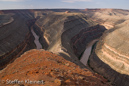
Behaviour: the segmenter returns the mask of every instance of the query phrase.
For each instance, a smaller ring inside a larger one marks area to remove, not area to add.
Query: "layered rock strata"
[[[65,48],[63,50],[68,53],[70,58],[73,59],[78,60],[78,58],[75,54],[72,46],[72,41],[70,40],[80,32],[80,31],[89,27],[96,26],[97,24],[91,20],[86,16],[83,14],[79,15],[73,16],[68,16],[64,24],[64,28],[65,30],[62,35],[61,37],[62,39],[61,38],[62,42],[62,46]]]
[[[3,42],[1,41],[1,58],[2,59],[7,57],[10,58],[9,60],[15,56],[20,55],[19,52],[24,50],[25,48],[24,47],[27,46],[26,43],[30,42],[34,40],[34,39],[31,33],[30,32],[30,28],[32,27],[36,33],[40,38],[41,39],[39,39],[44,49],[57,53],[61,55],[68,60],[72,61],[84,67],[78,60],[78,59],[74,53],[74,52],[71,46],[72,45],[71,40],[74,36],[78,34],[82,29],[85,29],[89,27],[95,26],[98,25],[91,20],[87,18],[88,17],[83,14],[79,13],[68,13],[68,14],[61,12],[51,12],[46,13],[46,14],[41,11],[38,13],[38,11],[33,13],[30,13],[32,12],[25,10],[27,11],[22,10],[24,11],[13,10],[15,11],[2,11],[6,13],[6,14],[11,13],[15,14],[14,15],[13,17],[14,21],[6,25],[1,27],[2,28],[0,32],[2,33],[4,30],[5,36],[3,33],[2,37],[1,35]],[[3,60],[5,61],[1,61],[1,65],[3,65],[7,63],[6,62],[9,62],[5,59]],[[30,48],[35,48],[33,41],[32,43]],[[14,36],[12,33],[14,33],[16,31],[17,32]],[[9,39],[17,40],[15,41],[13,41]],[[3,43],[4,45],[5,43],[6,47],[2,45]],[[19,47],[19,46],[23,47],[21,49]],[[8,56],[14,54],[11,57]],[[9,29],[11,27],[14,29]],[[36,17],[34,20],[34,16]],[[19,48],[20,50],[16,50]],[[22,22],[22,25],[18,25],[21,24]],[[29,41],[25,41],[28,40],[29,38]],[[7,42],[4,41],[5,39]],[[14,52],[17,51],[17,53]],[[23,31],[23,35],[22,33]],[[7,29],[4,29],[5,28]],[[8,36],[10,37],[7,37]],[[31,39],[33,40],[30,40]],[[13,46],[10,46],[11,45]]]
[[[55,13],[47,14],[43,14],[36,22],[34,26],[35,27],[39,27],[34,29],[38,34],[42,35],[40,42],[41,40],[42,44],[48,45],[45,47],[45,49],[55,53],[59,54],[68,60],[72,61],[72,62],[76,63],[82,67],[84,67],[84,65],[79,61],[77,56],[75,55],[73,50],[71,46],[72,46],[72,44],[71,39],[76,35],[82,30],[85,29],[90,31],[91,29],[95,32],[92,33],[94,33],[96,32],[96,36],[98,32],[97,31],[99,31],[100,26],[98,25],[88,18],[87,17],[86,15],[79,13],[67,13],[69,14],[64,13],[54,12]],[[94,26],[97,28],[92,28],[92,26]],[[100,35],[98,34],[99,36],[97,37],[100,37]],[[90,40],[87,41],[90,42]],[[101,31],[100,32],[101,34]]]
[[[99,25],[93,26],[92,27],[86,28],[82,30],[75,36],[71,39],[71,40],[73,44],[72,43],[74,52],[76,55],[77,56],[79,57],[82,53],[83,53],[86,48],[86,47],[88,44],[89,43],[93,40],[101,37],[99,36],[102,36],[103,32],[106,30],[105,27]]]
[[[27,50],[31,49],[35,47],[33,43],[34,38],[33,37],[27,25],[27,23],[25,19],[18,15],[16,13],[13,17],[14,19],[15,20],[10,23],[1,27],[0,28],[0,69],[4,68],[8,63],[12,62],[15,58],[19,56],[24,52]]]
[[[128,20],[129,20],[129,16],[128,18],[129,14],[129,10],[115,9],[87,9],[82,11],[85,13],[86,13],[86,15],[90,17],[91,19],[92,17],[92,20],[104,26],[108,29],[114,29],[112,28],[116,27],[116,25],[118,25]],[[126,26],[126,23],[125,24]]]
[[[3,14],[1,15],[0,16],[0,27],[1,27],[10,23],[14,21],[13,17],[10,16],[12,15],[6,14],[7,15]]]
[[[128,46],[129,48],[128,36],[129,38],[128,29],[128,25],[125,26],[120,28],[116,28],[105,32],[101,39],[97,44],[95,51],[91,56],[90,59],[90,63],[89,63],[90,65],[93,69],[94,70],[101,74],[110,80],[114,85],[119,86],[128,86],[129,84],[128,79],[129,81],[129,63],[128,65],[129,61],[129,52],[128,54],[129,49]]]

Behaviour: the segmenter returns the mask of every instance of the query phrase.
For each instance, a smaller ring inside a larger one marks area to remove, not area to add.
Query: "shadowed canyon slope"
[[[114,85],[119,86],[117,85],[124,86],[128,86],[129,84],[128,82],[129,78],[129,63],[128,65],[129,60],[128,53],[129,55],[128,51],[129,51],[128,45],[129,47],[128,39],[129,35],[128,37],[128,25],[125,26],[121,28],[117,28],[113,30],[106,31],[97,44],[95,51],[95,53],[94,51],[90,58],[90,66],[96,71],[106,77],[113,82],[114,82]]]
[[[46,84],[52,85],[77,85],[81,83],[84,84],[98,86],[108,85],[106,79],[111,81],[112,85],[119,86],[119,85],[124,86],[128,86],[129,82],[128,70],[129,72],[128,55],[129,48],[128,42],[129,12],[128,10],[112,9],[96,9],[74,10],[66,9],[60,10],[55,9],[51,10],[43,10],[8,10],[0,12],[0,67],[1,71],[0,72],[0,79],[12,79],[17,78],[20,80],[28,78],[34,78],[38,80],[44,79]],[[87,47],[93,40],[99,40],[89,48],[91,48],[91,54],[89,58],[88,62],[86,66],[79,60],[82,56]],[[29,50],[38,48],[38,44],[45,50]],[[102,78],[100,75],[104,76],[107,79]],[[85,80],[89,80],[89,82],[85,82]],[[72,68],[72,65],[77,66]],[[80,69],[82,68],[88,68],[86,69]],[[59,78],[58,75],[62,75]],[[98,74],[92,73],[97,72]],[[40,75],[44,76],[41,78]],[[34,42],[37,41],[37,44]],[[17,77],[13,77],[17,75]],[[48,79],[42,78],[44,77]],[[89,76],[86,75],[89,74]],[[81,79],[78,78],[81,77]]]
[[[44,48],[50,51],[60,55],[64,57],[64,58],[73,62],[81,66],[81,67],[85,67],[78,59],[79,55],[85,50],[87,44],[92,40],[100,37],[105,30],[105,28],[99,25],[88,18],[88,17],[81,13],[70,13],[58,12],[54,12],[56,13],[45,14],[37,20],[34,26],[37,33],[40,34],[41,39],[40,40],[43,45]],[[75,52],[76,49],[73,47],[76,47],[82,49],[81,52],[79,49],[78,52]],[[89,36],[87,35],[92,34]],[[83,34],[83,35],[80,34],[84,33]],[[82,43],[79,42],[81,41]],[[74,54],[76,53],[77,55]],[[76,40],[76,44],[75,42]],[[95,35],[92,35],[93,34]],[[88,40],[85,40],[86,39]]]
[[[24,52],[30,49],[35,48],[35,46],[33,42],[33,38],[31,33],[30,32],[29,28],[27,24],[27,20],[26,17],[25,17],[20,14],[18,14],[14,12],[13,14],[9,13],[11,14],[0,15],[2,17],[1,20],[0,35],[0,69],[4,67],[7,64],[12,61],[13,61],[13,59],[19,56]]]
[[[114,84],[112,85],[119,86],[128,86],[129,84],[129,75],[128,70],[129,72],[129,67],[128,60],[129,62],[128,53],[129,50],[128,45],[129,47],[128,40],[128,27],[129,27],[128,23],[129,15],[129,11],[123,10],[115,10],[111,9],[109,10],[105,10],[93,11],[95,13],[92,17],[96,15],[96,13],[97,13],[104,14],[103,15],[101,16],[97,15],[98,17],[96,18],[94,17],[95,20],[99,19],[103,19],[100,21],[104,21],[104,19],[101,17],[105,17],[105,23],[109,23],[114,24],[112,29],[108,30],[107,31],[103,33],[103,35],[97,44],[96,47],[92,53],[90,57],[89,64],[92,69],[100,74],[104,76]],[[109,12],[110,15],[107,16],[107,13]],[[108,18],[107,20],[106,17],[107,17]]]

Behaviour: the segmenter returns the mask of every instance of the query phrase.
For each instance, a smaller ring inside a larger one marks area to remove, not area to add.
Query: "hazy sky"
[[[129,0],[0,0],[0,9],[37,9],[52,8],[71,8],[78,9],[93,8],[118,8],[125,9],[129,9]]]

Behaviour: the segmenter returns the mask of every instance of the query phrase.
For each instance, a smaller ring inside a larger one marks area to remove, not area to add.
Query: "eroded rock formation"
[[[128,25],[125,26],[120,28],[116,28],[105,32],[101,39],[100,40],[97,44],[95,51],[95,53],[94,51],[90,58],[90,63],[89,63],[92,68],[96,71],[110,80],[114,85],[119,86],[128,86],[129,84],[129,63],[128,65],[129,61],[129,56],[128,58],[129,54],[129,47],[128,49],[129,45],[128,38],[129,37],[128,30]]]
[[[116,25],[120,24],[128,20],[129,19],[128,15],[129,17],[129,10],[115,9],[89,9],[82,11],[88,16],[91,18],[92,18],[92,20],[104,26],[108,29],[114,29],[112,28],[116,27]]]
[[[13,17],[10,17],[12,16],[8,14],[4,15],[6,14],[0,14],[0,27],[1,27],[10,23],[14,21]]]
[[[86,48],[86,47],[88,44],[89,43],[93,40],[101,37],[99,36],[102,36],[103,32],[107,29],[105,27],[98,25],[94,26],[91,27],[87,28],[86,28],[82,30],[75,36],[71,39],[71,40],[73,44],[72,43],[73,47],[74,53],[79,57],[84,51]]]
[[[27,24],[27,19],[24,19],[26,18],[22,16],[16,13],[13,15],[5,14],[5,16],[2,18],[1,19],[2,22],[1,23],[2,26],[0,28],[0,69],[4,68],[7,64],[11,62],[16,58],[22,54],[24,52],[30,49],[35,48],[35,46],[33,42],[34,39],[31,33]],[[12,16],[8,18],[9,17],[5,18],[4,17],[5,17],[8,16]],[[7,21],[4,21],[5,20]]]
[[[103,34],[101,38],[97,44],[96,50],[94,50],[94,51],[90,57],[89,64],[92,69],[107,78],[115,85],[127,86],[129,85],[128,80],[129,82],[128,70],[129,72],[128,60],[129,52],[128,54],[129,49],[128,40],[129,35],[128,34],[128,16],[129,12],[128,11],[120,10],[116,10],[108,9],[110,10],[103,9],[99,10],[93,9],[95,10],[88,10],[88,9],[84,11],[83,12],[86,14],[79,13],[75,13],[71,11],[77,11],[82,12],[78,10],[70,10],[71,12],[69,13],[65,13],[66,10],[19,10],[21,11],[15,10],[11,11],[5,10],[7,11],[1,11],[6,14],[1,14],[1,16],[4,15],[4,17],[0,18],[2,20],[7,20],[0,22],[0,70],[4,67],[9,63],[19,56],[24,52],[30,49],[35,48],[34,42],[34,38],[30,30],[31,27],[39,37],[39,40],[43,47],[45,49],[61,56],[66,59],[70,61],[75,63],[81,67],[86,68],[78,59],[78,57],[82,54],[86,47],[88,43],[89,43],[93,40],[98,38]],[[41,69],[34,71],[29,70],[29,73],[28,73],[28,69],[32,66],[27,66],[31,64],[33,62],[29,62],[31,56],[35,59],[33,64],[31,65],[38,64],[37,66],[45,65],[42,63],[43,64],[37,63],[42,59],[38,59],[36,58],[38,55],[38,58],[43,57],[43,55],[49,55],[45,57],[45,62],[50,56],[53,59],[52,55],[54,55],[54,59],[56,59],[55,55],[50,53],[48,52],[45,54],[46,51],[39,50],[32,50],[22,55],[20,60],[16,60],[12,67],[10,65],[5,69],[0,72],[2,72],[0,76],[4,79],[8,78],[12,79],[11,75],[20,74],[21,69],[23,69],[24,71],[23,76],[26,77],[25,74],[36,74],[38,73],[37,78],[41,73],[39,72],[43,72]],[[8,73],[5,71],[9,71],[16,66],[14,64],[16,63],[24,67],[20,67],[16,70],[12,70],[13,71]],[[106,31],[103,35],[105,28],[100,25],[105,25],[109,27],[110,30]],[[69,84],[64,82],[66,81],[63,77],[64,81],[63,83],[67,84]],[[47,72],[48,76],[44,77],[48,77],[50,72]],[[54,11],[62,11],[60,12],[52,12]],[[69,81],[75,84],[73,85],[76,85],[73,81]],[[29,67],[27,68],[24,69],[25,66]],[[25,61],[25,64],[21,63]],[[85,14],[89,16],[88,18]],[[24,78],[20,78],[18,79],[22,79]],[[102,16],[100,15],[105,14]],[[62,85],[62,82],[58,82],[61,83]],[[5,17],[8,16],[7,18]],[[76,69],[79,70],[81,69]]]
[[[52,12],[54,13],[43,14],[36,22],[34,26],[35,28],[36,33],[41,37],[40,40],[43,45],[45,49],[55,53],[59,54],[65,58],[66,59],[75,63],[76,63],[82,67],[86,67],[78,60],[78,56],[83,52],[82,50],[85,50],[86,44],[87,43],[88,45],[88,42],[92,41],[92,40],[100,37],[104,31],[105,30],[104,27],[101,26],[91,20],[85,15],[81,13],[68,13]],[[77,54],[79,53],[80,54],[76,56],[74,50],[72,46],[73,46],[73,42],[78,40],[79,37],[73,38],[80,32],[81,35],[82,33],[84,31],[90,32],[88,33],[83,33],[83,35],[79,36],[82,37],[81,39],[77,44],[78,46],[76,47],[84,48],[80,51],[79,52],[79,48]],[[79,45],[80,41],[81,41],[85,39],[87,37],[83,37],[83,36],[88,36],[90,37],[86,39],[88,40],[82,41],[85,43]]]

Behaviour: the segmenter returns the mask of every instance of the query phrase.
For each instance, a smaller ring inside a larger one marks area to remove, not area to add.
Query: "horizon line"
[[[12,8],[8,9],[4,8],[6,9],[0,9],[1,10],[79,10],[92,9],[118,9],[125,10],[129,10],[129,9],[119,8],[14,8],[10,9]]]

